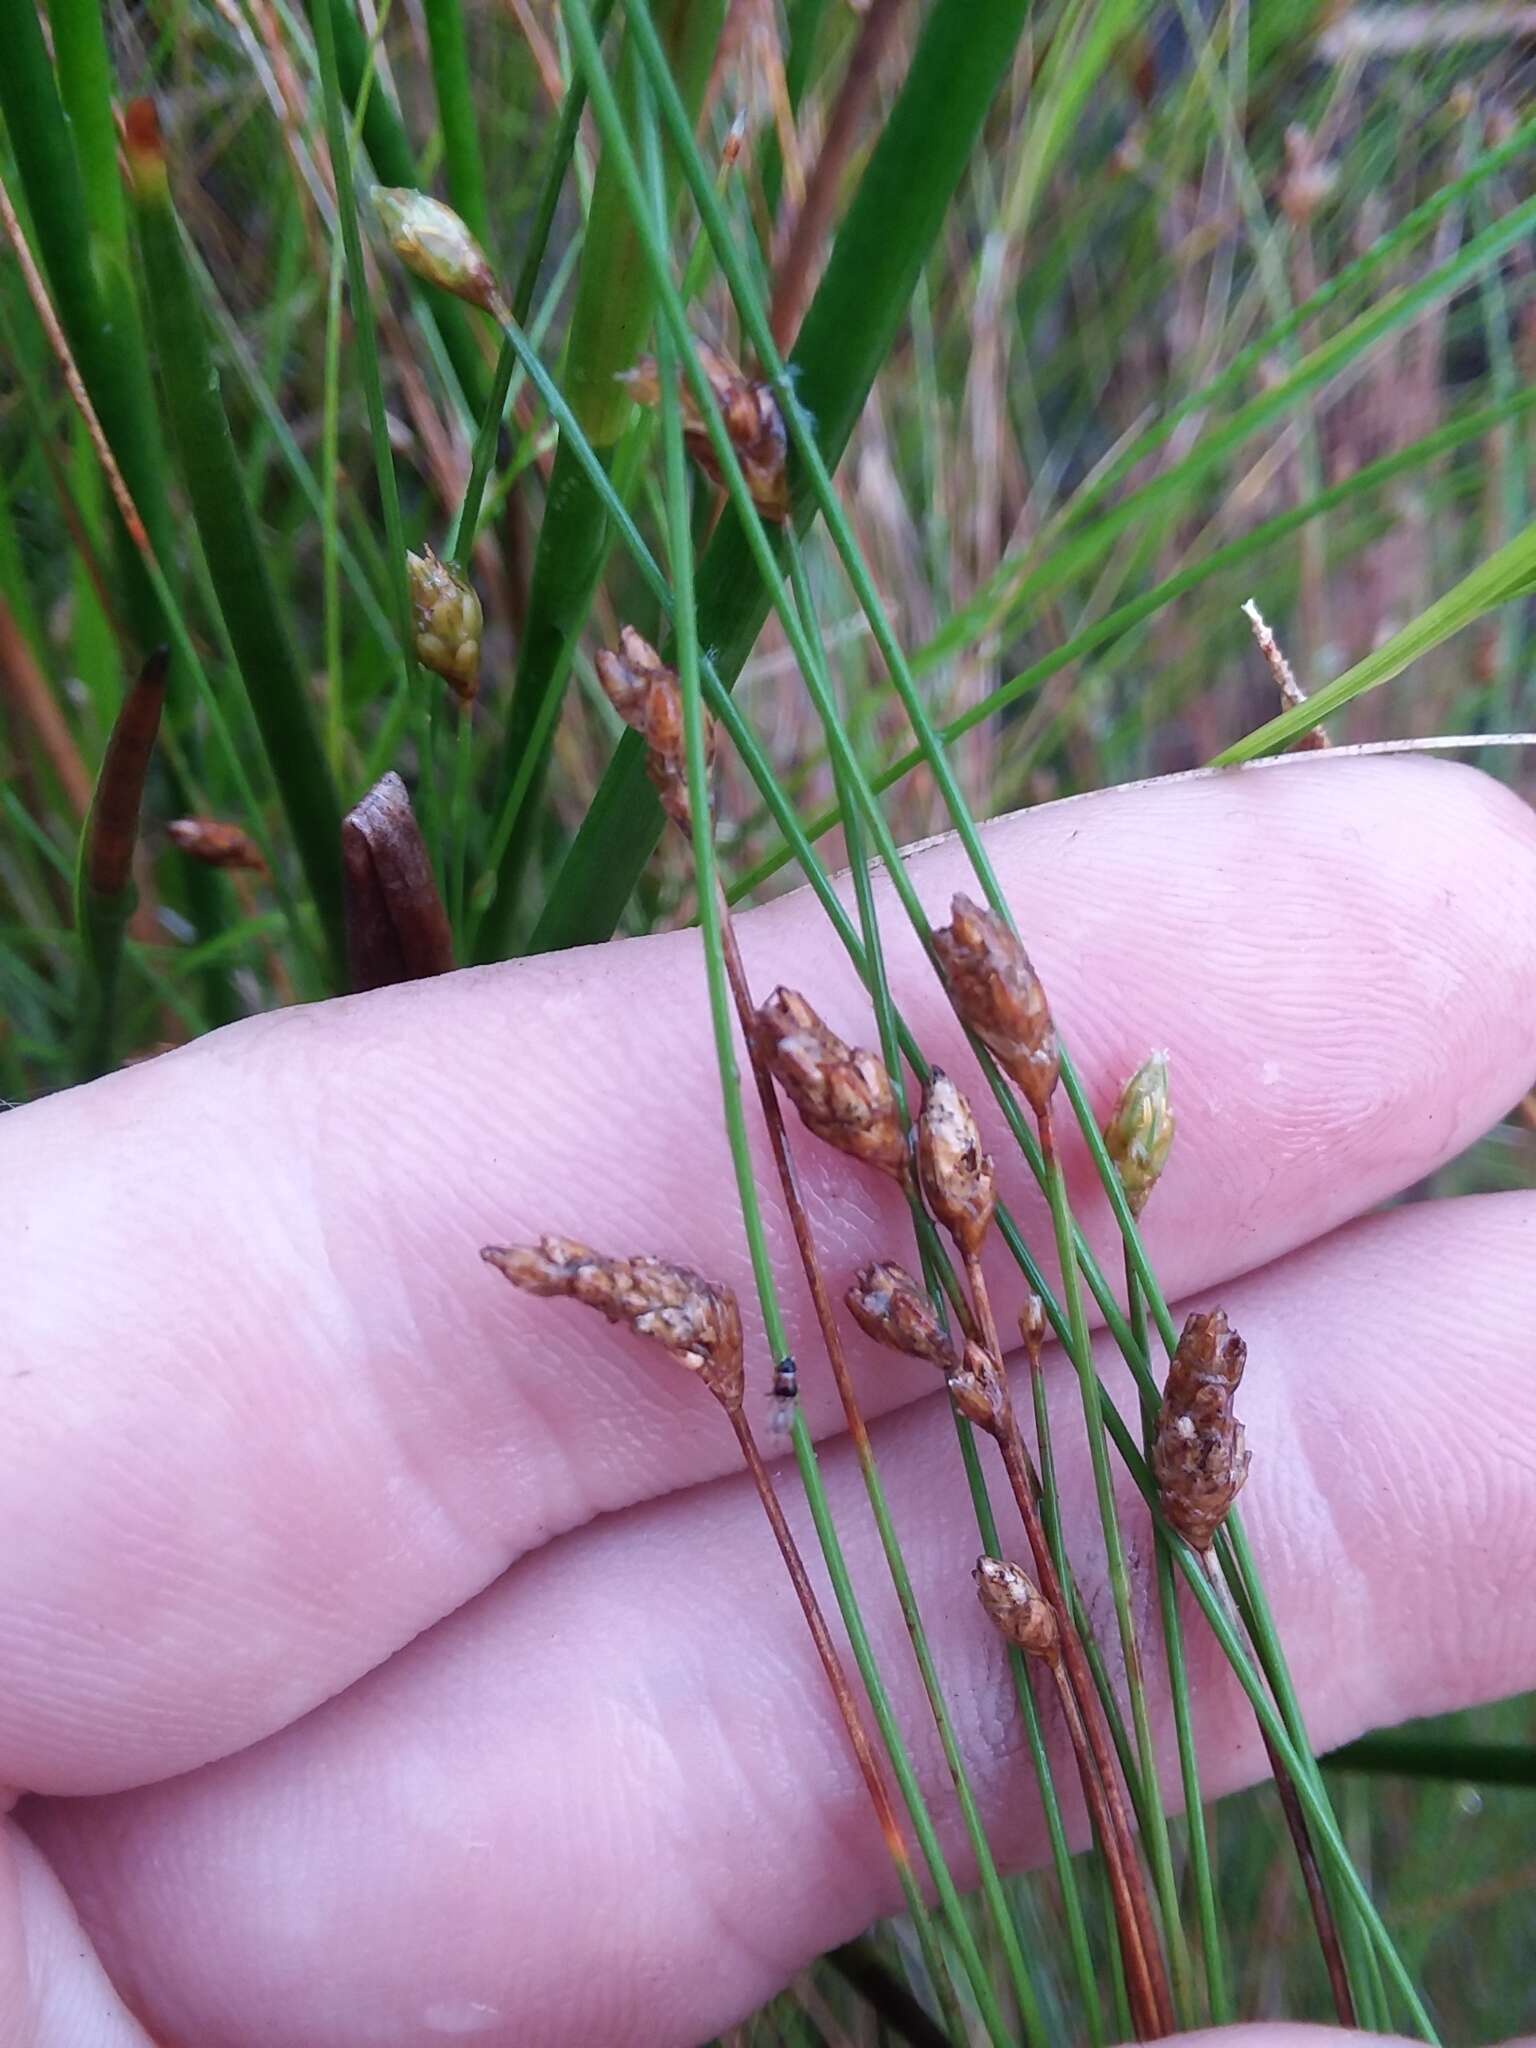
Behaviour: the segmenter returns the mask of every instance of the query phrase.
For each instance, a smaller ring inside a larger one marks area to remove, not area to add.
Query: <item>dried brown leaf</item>
[[[401,777],[388,772],[342,821],[344,911],[351,985],[356,992],[449,972],[453,965],[451,932],[424,843]]]

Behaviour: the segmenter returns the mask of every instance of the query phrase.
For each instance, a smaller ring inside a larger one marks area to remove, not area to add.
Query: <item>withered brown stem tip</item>
[[[643,739],[647,749],[647,772],[667,813],[684,832],[691,831],[691,808],[689,804],[683,702],[678,674],[664,663],[655,648],[631,625],[622,626],[618,651],[600,650],[594,660],[601,686],[617,714]],[[715,736],[713,722],[705,718],[706,760],[712,761]]]
[[[942,1330],[924,1290],[914,1278],[895,1262],[881,1262],[861,1268],[846,1294],[845,1300],[857,1324],[878,1343],[933,1365],[949,1375],[957,1366],[954,1349]]]
[[[688,1267],[647,1255],[612,1259],[575,1240],[546,1235],[534,1246],[486,1246],[480,1256],[522,1290],[540,1296],[570,1298],[660,1344],[683,1368],[695,1373],[730,1413],[741,1409],[744,1390],[743,1339],[738,1303],[731,1289],[711,1282]]]
[[[980,1603],[1005,1640],[1026,1653],[1050,1662],[1059,1655],[1059,1631],[1054,1612],[1034,1584],[1017,1565],[985,1554],[979,1558],[973,1573]]]
[[[830,1029],[800,993],[780,986],[758,1008],[759,1050],[810,1132],[846,1153],[904,1183],[907,1171],[907,1146],[890,1076],[876,1053],[848,1045]]]
[[[996,1199],[994,1161],[983,1149],[979,1128],[968,1101],[946,1073],[934,1067],[927,1086],[918,1125],[917,1153],[920,1182],[931,1209],[967,1257],[979,1251],[992,1221]]]
[[[1025,1096],[1037,1116],[1045,1113],[1059,1078],[1060,1060],[1055,1030],[1044,990],[1019,939],[999,916],[959,892],[952,900],[950,926],[934,930],[934,946],[958,1017],[988,1049]]]
[[[1164,1514],[1170,1525],[1196,1550],[1207,1552],[1247,1476],[1250,1460],[1243,1427],[1233,1412],[1234,1397],[1246,1364],[1246,1345],[1219,1309],[1189,1315],[1172,1359],[1154,1435],[1151,1462]]]

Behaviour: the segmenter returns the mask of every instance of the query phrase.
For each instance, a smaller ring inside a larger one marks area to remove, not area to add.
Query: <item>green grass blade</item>
[[[418,783],[416,806],[428,851],[442,855],[437,840],[438,811],[434,774],[433,726],[437,695],[417,672],[412,604],[407,578],[407,553],[384,397],[375,320],[357,216],[350,130],[343,108],[330,0],[310,0],[310,13],[321,80],[327,138],[335,181],[338,221],[344,253],[354,341],[367,410],[371,444],[383,518],[388,571],[387,594],[404,694],[413,698],[417,717]]]
[[[330,0],[337,71],[349,121],[363,105],[362,141],[378,183],[414,189],[423,183],[420,169],[397,111],[370,72],[368,41],[350,0]],[[471,416],[479,417],[488,402],[490,371],[462,305],[427,287],[413,283],[416,304],[438,335]]]
[[[1536,391],[1527,390],[1451,421],[1390,456],[1383,457],[1311,499],[1258,525],[1242,538],[1218,547],[1092,623],[939,728],[939,736],[946,746],[990,720],[1080,660],[1111,645],[1215,577],[1247,565],[1315,517],[1378,490],[1398,478],[1429,467],[1442,456],[1536,409]],[[921,746],[913,746],[871,774],[872,787],[883,793],[926,762]],[[733,884],[733,899],[746,896],[781,869],[791,855],[785,846],[763,857]],[[807,834],[813,841],[838,822],[835,808],[827,808],[807,824]],[[914,674],[921,674],[935,664],[937,642],[931,641],[910,658]]]
[[[337,987],[345,985],[340,868],[340,809],[294,649],[281,618],[220,394],[203,318],[181,241],[158,134],[145,136],[131,154],[132,192],[164,397],[183,477],[226,627],[326,942]]]
[[[600,499],[563,436],[557,449],[534,563],[524,630],[503,743],[502,780],[508,785],[521,773],[524,792],[520,811],[503,838],[494,896],[482,916],[477,939],[477,958],[496,957],[504,948],[517,906],[520,880],[535,838],[544,757],[553,728],[547,702],[560,695],[611,545],[608,522]],[[640,249],[629,196],[604,151],[594,186],[562,376],[563,389],[585,438],[607,464],[635,410],[627,391],[616,379],[645,351],[655,295]],[[664,36],[669,66],[693,118],[701,98],[723,15],[722,0],[666,0]],[[618,68],[626,121],[633,117],[633,65],[626,43]]]
[[[1536,1788],[1536,1747],[1523,1743],[1497,1743],[1406,1735],[1395,1732],[1370,1735],[1326,1753],[1320,1760],[1326,1769],[1419,1778],[1473,1785]]]
[[[699,646],[694,620],[691,540],[675,377],[664,372],[663,445],[668,474],[669,550],[677,595],[678,671],[683,694],[689,794],[701,907],[701,928],[724,1115],[743,1222],[772,1356],[783,1356],[788,1347],[757,1191],[734,1042],[731,1003],[725,975],[701,689]],[[798,1411],[794,1422],[794,1449],[823,1553],[863,1681],[957,1944],[974,1959],[974,1981],[984,1996],[989,1987],[918,1787],[872,1652],[821,1481],[816,1451]],[[903,1887],[938,1991],[946,1976],[926,1907],[903,1871]],[[1000,2016],[994,2040],[1002,2043]]]
[[[479,136],[471,83],[468,47],[461,0],[425,0],[424,11],[443,147],[444,166],[450,201],[483,249],[493,248]]]

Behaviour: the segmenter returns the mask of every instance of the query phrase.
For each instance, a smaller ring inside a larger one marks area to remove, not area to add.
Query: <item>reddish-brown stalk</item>
[[[890,1857],[909,1890],[916,1884],[911,1857],[884,1777],[800,1554],[763,1461],[738,1388],[733,1399],[721,1398],[790,1578],[844,1724]],[[777,1097],[761,1058],[751,994],[728,902],[717,877],[723,958],[805,1270],[841,1388],[847,1378],[838,1335],[788,1149]],[[603,682],[627,701],[638,646],[645,687],[644,716],[635,719],[648,746],[650,774],[677,829],[686,839],[692,826],[682,742],[684,726],[678,680],[639,636],[628,629],[620,652],[629,659],[611,666]],[[854,1403],[848,1422],[862,1462],[871,1456],[863,1420]],[[706,733],[706,752],[712,749],[713,733]]]
[[[1077,1698],[1120,1856],[1125,1891],[1115,1888],[1115,1901],[1137,2024],[1151,2036],[1173,2031],[1172,2002],[1145,1881],[1115,1769],[1102,1709],[1041,1519],[1039,1480],[1028,1457],[1006,1390],[1001,1346],[976,1244],[958,1236],[989,1374],[1001,1391],[990,1422],[977,1416],[996,1438],[1031,1546],[1042,1591],[1058,1616],[1063,1667]],[[1047,1177],[1057,1172],[1050,1103],[1059,1079],[1060,1055],[1048,1000],[1022,944],[1003,918],[961,894],[953,899],[951,925],[934,931],[934,951],[955,1011],[1019,1089],[1037,1116]],[[1128,1678],[1138,1684],[1134,1643],[1128,1649]]]
[[[1246,1346],[1219,1309],[1189,1315],[1170,1364],[1163,1401],[1150,1435],[1149,1456],[1163,1514],[1171,1529],[1194,1551],[1236,1630],[1242,1626],[1213,1559],[1213,1544],[1248,1473],[1249,1454],[1233,1403],[1246,1364]],[[1356,2025],[1354,2005],[1340,1939],[1294,1782],[1265,1729],[1259,1726],[1312,1913],[1338,2017],[1344,2026]]]
[[[775,275],[770,317],[775,346],[787,354],[798,328],[809,296],[817,253],[824,247],[847,165],[854,148],[902,9],[903,0],[872,0],[861,26],[829,118],[823,142],[784,240]]]
[[[730,1417],[743,1457],[768,1520],[842,1718],[892,1863],[915,1884],[910,1855],[882,1772],[800,1554],[743,1408],[738,1407]]]
[[[1135,1850],[1122,1837],[1109,1806],[1109,1789],[1113,1782],[1099,1768],[1064,1653],[1062,1617],[1058,1606],[1032,1586],[1017,1566],[985,1556],[978,1560],[975,1576],[982,1605],[1007,1640],[1048,1668],[1056,1689],[1082,1781],[1089,1816],[1102,1850],[1110,1881],[1133,2021],[1140,2039],[1154,2039],[1173,2029],[1146,2001],[1153,1998],[1141,1928],[1122,1908],[1134,1889],[1127,1865]]]
[[[1040,1510],[1041,1488],[1009,1399],[997,1404],[993,1433],[1024,1526],[1041,1591],[1055,1614],[1060,1635],[1059,1682],[1073,1696],[1085,1747],[1078,1756],[1085,1796],[1096,1825],[1109,1874],[1133,2014],[1140,2039],[1153,2039],[1173,2031],[1173,2012],[1145,1880],[1121,1789],[1101,1704],[1064,1589],[1058,1576]],[[997,1329],[978,1256],[965,1261],[983,1347],[995,1374],[1003,1372]]]
[[[784,1562],[846,1730],[888,1850],[905,1883],[915,1884],[911,1861],[888,1788],[854,1700],[851,1687],[745,1413],[745,1377],[740,1309],[733,1292],[687,1267],[648,1255],[625,1258],[607,1256],[575,1240],[546,1235],[533,1245],[483,1247],[481,1257],[519,1289],[540,1297],[572,1299],[662,1347],[679,1365],[696,1376],[727,1416]]]
[[[867,1427],[857,1398],[789,1145],[778,1093],[764,1059],[751,988],[741,956],[729,903],[717,876],[717,891],[725,966],[768,1133],[775,1164],[815,1312],[853,1445],[863,1473],[868,1474],[873,1462]]]

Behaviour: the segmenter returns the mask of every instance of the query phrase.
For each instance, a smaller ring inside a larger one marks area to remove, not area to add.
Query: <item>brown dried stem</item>
[[[743,1406],[729,1412],[740,1450],[775,1538],[832,1691],[892,1862],[915,1887],[910,1854],[895,1812],[893,1801],[802,1559],[759,1449]]]
[[[1140,2039],[1152,2039],[1173,2031],[1173,2013],[1145,1881],[1121,1790],[1102,1707],[1042,1518],[1040,1482],[1018,1427],[1011,1399],[998,1401],[989,1430],[998,1446],[1025,1530],[1041,1591],[1055,1614],[1061,1643],[1057,1683],[1074,1704],[1067,1723],[1074,1736],[1086,1803],[1097,1832],[1109,1876],[1133,2019]],[[973,1253],[963,1259],[981,1343],[994,1373],[1006,1389],[999,1336],[979,1255]]]
[[[54,695],[8,605],[0,597],[0,698],[11,708],[18,722],[31,730],[74,816],[82,821],[91,803],[92,787],[90,773]]]
[[[853,151],[901,12],[902,0],[872,0],[861,26],[828,121],[825,137],[776,267],[770,317],[774,342],[781,352],[788,353],[808,302],[815,261],[825,242],[846,168]]]
[[[1273,631],[1264,619],[1255,602],[1249,598],[1241,608],[1249,620],[1256,644],[1275,682],[1284,709],[1290,710],[1307,702],[1307,694],[1297,681],[1290,664]],[[1300,735],[1292,744],[1292,751],[1327,749],[1332,743],[1325,730],[1320,725]]]
[[[1140,2039],[1153,2039],[1172,2031],[1172,2015],[1158,2015],[1148,1971],[1143,1931],[1125,1907],[1140,1880],[1135,1868],[1135,1850],[1114,1810],[1115,1780],[1101,1763],[1070,1672],[1066,1638],[1071,1626],[1050,1594],[1035,1590],[1017,1567],[986,1557],[979,1560],[975,1575],[983,1606],[1006,1639],[1048,1668],[1056,1689],[1083,1785],[1085,1801],[1109,1874],[1133,2020]]]
[[[4,181],[0,178],[0,222],[15,254],[30,301],[64,378],[69,395],[78,410],[130,540],[142,556],[150,557],[151,551],[144,525],[114,456],[33,257]]]

